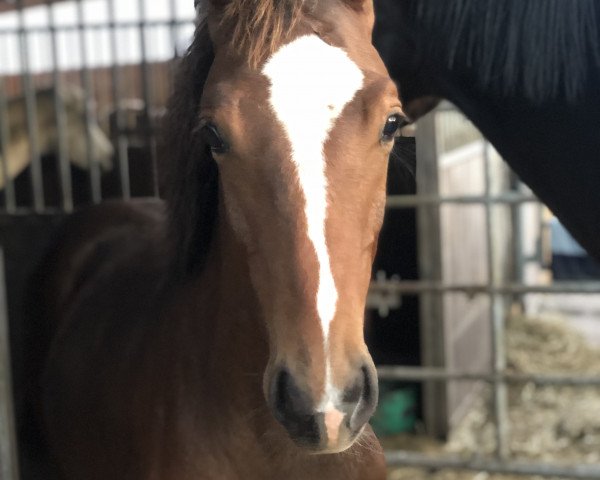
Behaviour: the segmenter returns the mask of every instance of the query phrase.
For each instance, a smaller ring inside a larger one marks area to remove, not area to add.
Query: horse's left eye
[[[382,134],[382,140],[385,142],[389,142],[393,140],[396,136],[400,129],[407,125],[408,123],[402,115],[398,114],[394,114],[389,116],[383,129]]]
[[[213,153],[221,154],[226,153],[228,149],[228,145],[223,139],[217,127],[213,124],[207,122],[200,130],[200,134],[202,138],[210,148]]]

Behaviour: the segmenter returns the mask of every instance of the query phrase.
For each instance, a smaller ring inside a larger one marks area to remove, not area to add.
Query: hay
[[[600,350],[593,347],[561,317],[545,316],[539,319],[530,319],[522,317],[515,317],[509,320],[507,327],[507,348],[509,369],[516,372],[529,373],[561,373],[600,374]]]
[[[522,461],[578,463],[600,463],[600,389],[592,387],[559,387],[549,386],[539,387],[532,384],[509,386],[510,449],[511,457]],[[533,374],[600,374],[600,350],[593,348],[563,320],[556,318],[531,319],[518,317],[508,320],[506,346],[510,372]],[[465,418],[452,431],[446,444],[420,440],[415,445],[426,445],[425,449],[415,448],[421,452],[440,455],[446,453],[471,456],[491,455],[495,448],[495,431],[490,412],[490,389],[484,389]],[[428,471],[422,469],[403,468],[390,470],[388,479],[393,480],[505,480],[519,479],[542,480],[537,476],[519,476],[493,475],[482,472]],[[394,446],[394,442],[384,440],[385,447]],[[410,440],[404,438],[403,443],[410,444]]]

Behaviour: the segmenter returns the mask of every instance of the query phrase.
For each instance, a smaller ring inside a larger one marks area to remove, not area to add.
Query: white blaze
[[[344,108],[362,87],[364,78],[362,72],[341,48],[332,47],[315,35],[301,37],[279,49],[267,62],[262,72],[270,79],[270,103],[286,133],[291,145],[291,159],[296,168],[299,183],[304,195],[306,216],[308,228],[307,234],[314,247],[319,265],[319,280],[316,302],[326,345],[328,341],[330,323],[334,318],[338,296],[331,268],[325,233],[328,199],[324,146],[331,130]],[[330,390],[330,366],[327,358],[327,369],[326,390]]]

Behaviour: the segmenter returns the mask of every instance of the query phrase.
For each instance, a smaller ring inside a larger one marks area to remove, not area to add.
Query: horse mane
[[[163,130],[162,149],[160,157],[162,169],[165,175],[164,192],[168,207],[168,239],[174,260],[174,275],[184,278],[203,267],[209,250],[218,209],[218,170],[209,148],[199,135],[195,134],[198,124],[199,105],[206,80],[214,58],[213,48],[205,22],[201,22],[197,27],[192,44],[181,59],[174,85],[174,90],[169,102]]]
[[[571,100],[576,99],[592,81],[597,83],[600,69],[600,2],[592,0],[410,0],[411,17],[418,20],[417,28],[427,33],[421,35],[428,44],[425,52],[431,52],[449,68],[456,67],[466,68],[477,75],[480,83],[505,95],[519,94],[536,102],[562,97]]]
[[[200,12],[210,9],[211,13],[218,15],[222,26],[230,32],[229,42],[239,53],[247,58],[250,66],[255,68],[277,48],[288,36],[298,21],[302,13],[302,9],[308,0],[199,0],[199,8]]]

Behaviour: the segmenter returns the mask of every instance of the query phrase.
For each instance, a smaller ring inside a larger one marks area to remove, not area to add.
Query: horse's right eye
[[[228,146],[222,137],[217,127],[213,124],[207,122],[200,130],[200,134],[202,138],[205,142],[210,148],[213,153],[220,154],[225,154],[228,150]]]

